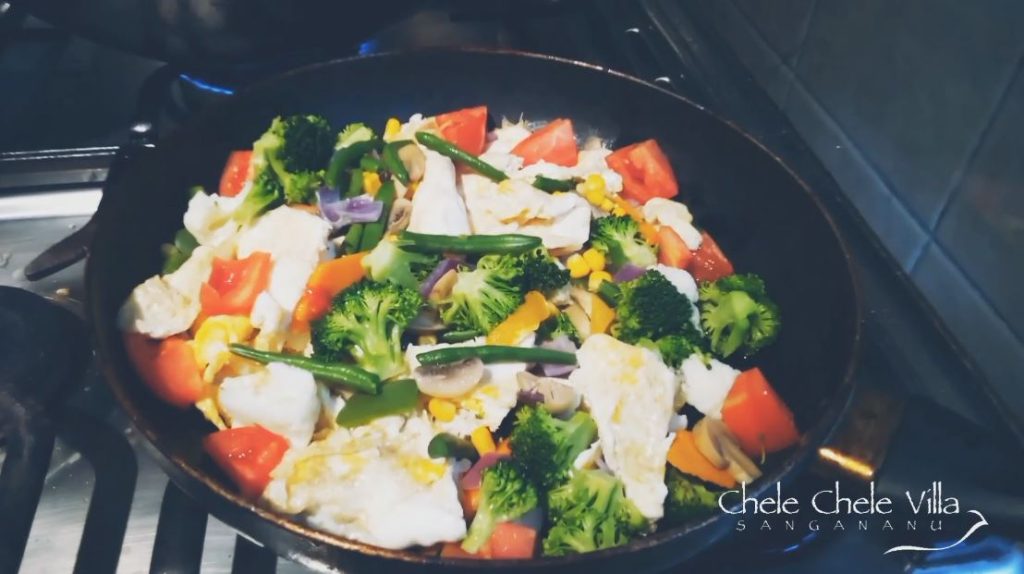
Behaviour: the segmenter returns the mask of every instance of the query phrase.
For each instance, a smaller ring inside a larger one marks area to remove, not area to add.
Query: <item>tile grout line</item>
[[[772,46],[761,30],[757,27],[743,9],[738,6],[734,0],[727,0],[727,4],[738,17],[753,41],[758,44],[760,49],[771,56],[776,66],[785,73],[786,86],[780,101],[775,101],[769,93],[769,99],[773,101],[781,112],[784,108],[785,103],[791,90],[794,79],[794,75],[781,56]],[[751,68],[744,63],[751,75],[761,86],[765,85],[759,78],[755,77]],[[737,58],[742,62],[742,58],[737,54]]]
[[[968,152],[962,167],[954,176],[937,213],[929,228],[934,232],[945,214],[958,187],[962,185],[971,166],[975,161],[987,137],[993,128],[999,115],[1003,111],[1013,87],[1018,80],[1024,77],[1024,53],[1018,57],[1013,71],[1010,75],[997,99],[987,120],[978,133]]]

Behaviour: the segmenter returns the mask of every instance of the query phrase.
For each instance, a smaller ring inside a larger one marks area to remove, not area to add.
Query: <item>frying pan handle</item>
[[[860,388],[854,398],[850,413],[830,440],[819,449],[819,469],[863,482],[874,482],[876,491],[886,496],[904,498],[907,492],[918,494],[941,481],[943,496],[957,497],[962,512],[977,510],[994,526],[1016,529],[1024,527],[1024,449],[1007,434],[998,434],[971,421],[925,397],[901,397],[878,387],[865,385]]]

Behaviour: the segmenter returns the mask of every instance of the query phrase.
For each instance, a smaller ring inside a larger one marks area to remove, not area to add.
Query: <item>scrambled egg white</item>
[[[118,320],[121,330],[141,333],[153,338],[165,338],[186,331],[198,316],[201,309],[200,296],[201,287],[211,274],[214,251],[208,247],[200,246],[195,249],[189,259],[174,272],[163,276],[154,276],[136,287],[119,310]]]
[[[608,467],[624,484],[626,495],[643,515],[652,520],[661,519],[667,489],[664,482],[664,474],[668,451],[672,438],[668,435],[677,385],[674,373],[650,350],[629,345],[607,335],[597,334],[587,339],[577,353],[579,368],[570,375],[569,382],[580,391],[596,423],[603,457]]]
[[[422,233],[456,235],[468,234],[470,229],[464,202],[458,191],[454,163],[448,158],[428,149],[423,148],[426,160],[423,178],[420,182],[412,201],[412,209],[408,230]]]
[[[720,361],[713,359],[706,365],[701,357],[695,354],[685,359],[680,366],[680,371],[682,379],[682,390],[688,402],[705,415],[715,418],[721,418],[721,408],[738,375],[739,371]]]
[[[183,218],[184,226],[196,239],[199,244],[213,248],[220,257],[230,257],[234,250],[234,239],[240,228],[240,224],[232,217],[251,187],[251,183],[247,181],[241,193],[233,197],[226,197],[215,194],[196,193],[190,200]]]
[[[654,198],[647,201],[643,207],[644,218],[649,222],[667,226],[677,233],[691,251],[698,249],[702,241],[701,233],[692,223],[693,217],[685,204],[673,200],[661,198]]]
[[[306,447],[291,449],[273,473],[273,480],[264,492],[264,498],[273,506],[287,513],[304,513],[309,524],[353,539],[387,548],[403,548],[415,545],[424,546],[463,539],[466,529],[452,466],[448,461],[430,458],[425,451],[435,431],[424,417],[386,417],[354,429],[336,429],[325,438]]]
[[[526,363],[499,363],[485,365],[484,376],[474,389],[465,395],[452,401],[456,406],[456,414],[451,421],[434,420],[434,426],[438,431],[447,432],[460,436],[468,436],[478,427],[485,426],[494,432],[517,402],[519,387],[517,374],[526,370]],[[472,346],[486,344],[485,339],[481,337],[476,339],[457,344],[411,345],[406,349],[406,359],[411,372],[420,365],[415,355],[426,351],[455,346]],[[533,343],[533,336],[529,336],[525,344],[530,347]]]
[[[268,289],[256,300],[250,315],[251,322],[259,332],[253,344],[258,348],[279,351],[285,345],[293,311],[304,292],[308,279],[327,251],[327,240],[331,226],[321,218],[299,209],[283,206],[264,214],[251,226],[241,231],[237,237],[237,256],[242,259],[258,251],[270,253],[273,263]]]
[[[463,189],[474,234],[520,233],[540,237],[547,249],[579,249],[589,237],[591,210],[585,199],[575,193],[551,194],[533,188],[527,180],[511,179],[498,184],[479,175],[467,174],[462,177]]]
[[[271,363],[264,369],[248,375],[225,378],[218,388],[218,400],[222,411],[232,427],[258,424],[271,431],[289,439],[293,448],[308,445],[320,415],[321,405],[313,376],[308,371],[278,363]]]

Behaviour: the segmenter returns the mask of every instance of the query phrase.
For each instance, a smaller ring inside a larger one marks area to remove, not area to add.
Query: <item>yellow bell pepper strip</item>
[[[361,262],[368,252],[361,252],[351,254],[320,264],[314,271],[307,283],[306,291],[295,308],[294,319],[297,324],[303,325],[322,316],[328,310],[331,301],[336,295],[364,278],[366,274]]]
[[[611,324],[614,320],[616,315],[614,309],[610,306],[600,297],[592,297],[591,326],[591,334],[606,333]]]
[[[486,426],[481,426],[472,431],[470,436],[472,445],[476,448],[477,452],[482,456],[496,451],[496,446],[492,434]]]
[[[416,408],[419,403],[419,391],[414,379],[403,379],[395,381],[384,383],[378,395],[357,394],[351,397],[339,412],[336,419],[337,424],[344,428],[358,427],[378,418],[398,414],[403,414]]]
[[[550,309],[543,294],[538,291],[531,291],[525,295],[524,302],[510,315],[492,330],[487,337],[487,343],[495,345],[515,345],[528,333],[537,330],[542,322],[550,317]]]
[[[617,195],[612,195],[611,199],[615,206],[620,209],[637,223],[640,231],[646,241],[654,245],[658,245],[658,230],[654,225],[646,221],[640,209],[625,199]]]

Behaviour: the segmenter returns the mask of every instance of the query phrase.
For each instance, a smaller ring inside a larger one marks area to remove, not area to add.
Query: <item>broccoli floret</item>
[[[569,271],[558,264],[545,248],[539,247],[536,249],[516,256],[521,268],[521,287],[524,292],[536,290],[545,293],[549,293],[557,290],[569,283]]]
[[[778,307],[768,298],[763,280],[755,274],[729,275],[702,285],[699,291],[701,322],[710,339],[711,350],[722,357],[727,357],[741,349],[747,356],[771,343],[777,336],[781,325]]]
[[[566,313],[561,312],[553,316],[542,322],[537,332],[537,341],[541,342],[555,339],[561,336],[565,336],[578,346],[582,343],[581,338],[577,329]]]
[[[474,269],[460,268],[449,298],[442,305],[441,317],[446,324],[457,330],[472,330],[488,333],[516,309],[523,301],[524,295],[519,287],[521,275],[520,268],[515,258],[507,256],[488,255],[481,258]]]
[[[511,460],[505,459],[483,471],[479,506],[462,545],[464,551],[475,553],[487,542],[498,523],[516,519],[536,507],[538,503],[537,491],[527,478],[521,467]]]
[[[597,432],[596,424],[588,413],[577,412],[567,420],[557,419],[544,409],[533,406],[524,406],[517,414],[510,437],[510,445],[515,457],[522,465],[528,475],[543,491],[547,491],[564,482],[576,457],[594,442]]]
[[[331,128],[325,117],[314,115],[296,115],[274,118],[270,127],[253,145],[254,170],[272,169],[283,186],[285,200],[289,203],[311,203],[314,199],[316,190],[322,185],[324,170],[333,152],[334,136]]]
[[[282,204],[284,200],[284,189],[275,172],[270,169],[258,169],[254,178],[251,188],[244,198],[241,204],[235,211],[232,217],[240,223],[247,223],[264,212]]]
[[[654,248],[644,240],[637,224],[630,216],[609,216],[595,219],[592,224],[590,240],[593,247],[604,253],[609,258],[612,265],[617,268],[627,263],[631,263],[640,267],[649,267],[657,264],[657,257]]]
[[[611,475],[599,470],[576,471],[569,482],[551,492],[548,498],[549,516],[551,526],[543,542],[544,555],[553,556],[588,552],[623,545],[648,531],[650,525],[633,503],[626,498],[622,483]]]
[[[334,360],[349,355],[360,366],[386,379],[401,373],[406,366],[401,346],[401,336],[404,329],[417,314],[424,301],[417,291],[388,282],[384,283],[361,281],[336,296],[327,314],[312,324],[312,339],[315,355]]]
[[[389,281],[411,289],[418,289],[420,284],[437,265],[441,256],[413,253],[401,249],[393,241],[380,241],[369,254],[364,257],[362,264],[368,275],[373,281]]]
[[[697,481],[688,477],[674,467],[669,466],[666,475],[666,485],[668,489],[668,493],[665,503],[665,519],[666,525],[673,526],[682,524],[692,520],[700,519],[712,514],[717,507],[718,501],[718,495],[708,489]]]
[[[646,338],[655,341],[670,335],[679,334],[699,338],[699,334],[691,319],[694,307],[687,297],[679,292],[672,283],[656,270],[650,270],[635,279],[617,285],[619,292],[617,296],[617,322],[613,332],[620,340],[632,344]]]
[[[363,123],[353,123],[346,126],[337,136],[335,149],[340,149],[351,146],[353,144],[373,139],[375,135],[374,131]]]
[[[705,341],[701,338],[700,334],[691,323],[684,333],[669,335],[654,342],[654,348],[660,355],[664,363],[673,368],[678,368],[684,360],[694,354],[706,355]]]

